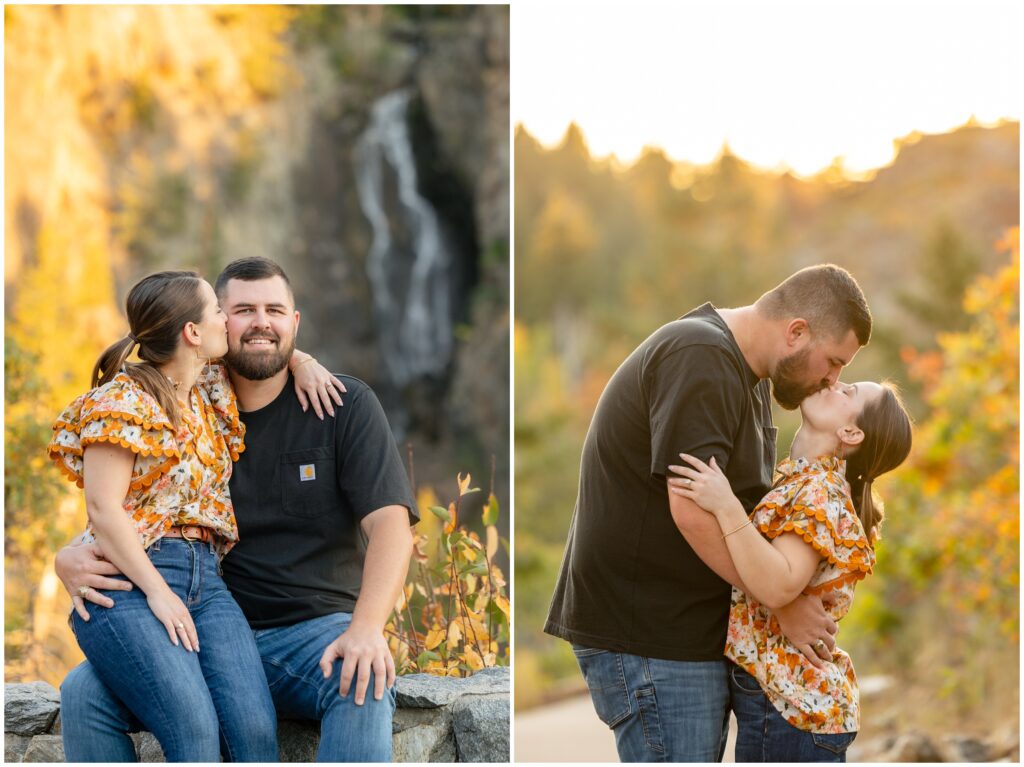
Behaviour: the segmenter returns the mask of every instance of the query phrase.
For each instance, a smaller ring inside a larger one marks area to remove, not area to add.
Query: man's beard
[[[294,351],[295,340],[294,336],[283,346],[280,337],[273,333],[260,332],[244,334],[237,349],[230,346],[224,360],[232,370],[246,379],[257,381],[271,378],[286,367]],[[246,342],[256,338],[269,339],[278,345],[277,350],[252,350],[246,347]]]
[[[801,382],[806,374],[807,361],[810,354],[810,348],[803,349],[779,361],[775,370],[770,373],[773,397],[782,408],[790,411],[798,408],[802,400],[823,388],[821,381],[808,385]]]

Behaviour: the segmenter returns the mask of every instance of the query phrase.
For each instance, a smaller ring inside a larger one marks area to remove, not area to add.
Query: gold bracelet
[[[311,355],[304,360],[295,365],[295,366],[292,370],[293,374],[301,365],[308,363],[306,362],[314,361],[315,358]]]
[[[728,532],[722,535],[723,540],[730,535],[744,528],[749,525],[753,525],[752,520],[748,519],[748,520],[739,526]]]

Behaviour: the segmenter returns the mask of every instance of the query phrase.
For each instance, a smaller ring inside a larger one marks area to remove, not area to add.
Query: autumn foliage
[[[938,350],[925,353],[903,350],[910,375],[922,385],[929,416],[917,426],[911,459],[880,489],[888,512],[876,572],[858,591],[857,634],[871,632],[873,647],[891,650],[870,659],[884,670],[922,676],[919,684],[965,709],[982,702],[992,703],[1005,679],[1016,685],[1017,673],[1004,664],[1017,662],[1019,634],[1019,228],[1011,229],[997,246],[1010,262],[991,275],[980,277],[968,287],[962,302],[969,324],[962,332],[938,334]]]
[[[500,538],[496,525],[500,512],[499,503],[492,490],[483,509],[484,540],[460,522],[464,497],[481,491],[471,486],[471,476],[458,474],[458,497],[446,507],[437,505],[430,490],[420,494],[420,509],[429,509],[431,516],[423,521],[414,539],[414,555],[409,578],[386,630],[399,674],[419,672],[456,677],[467,676],[486,667],[509,664],[510,608],[505,578],[494,560],[500,546],[508,543]]]

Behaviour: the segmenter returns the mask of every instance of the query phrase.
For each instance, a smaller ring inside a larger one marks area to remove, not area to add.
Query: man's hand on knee
[[[103,594],[98,590],[131,590],[132,584],[128,581],[114,579],[106,576],[121,574],[117,567],[104,558],[101,548],[95,543],[80,543],[65,546],[57,554],[55,560],[55,571],[71,597],[75,610],[84,621],[88,621],[90,617],[85,605],[86,600],[100,606],[108,608],[115,606],[113,600]]]
[[[325,649],[319,664],[325,678],[330,677],[335,659],[342,659],[339,693],[343,698],[348,696],[354,677],[356,681],[354,702],[359,706],[364,703],[371,671],[374,677],[374,699],[383,700],[385,685],[389,690],[395,683],[395,665],[389,649],[381,631],[352,623],[349,628]]]

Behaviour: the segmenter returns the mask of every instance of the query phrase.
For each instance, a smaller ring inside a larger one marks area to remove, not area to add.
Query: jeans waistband
[[[181,538],[167,537],[165,536],[153,542],[147,551],[153,552],[157,552],[164,548],[171,546],[180,547],[188,547],[192,550],[207,553],[215,557],[216,553],[213,541],[205,542]]]

